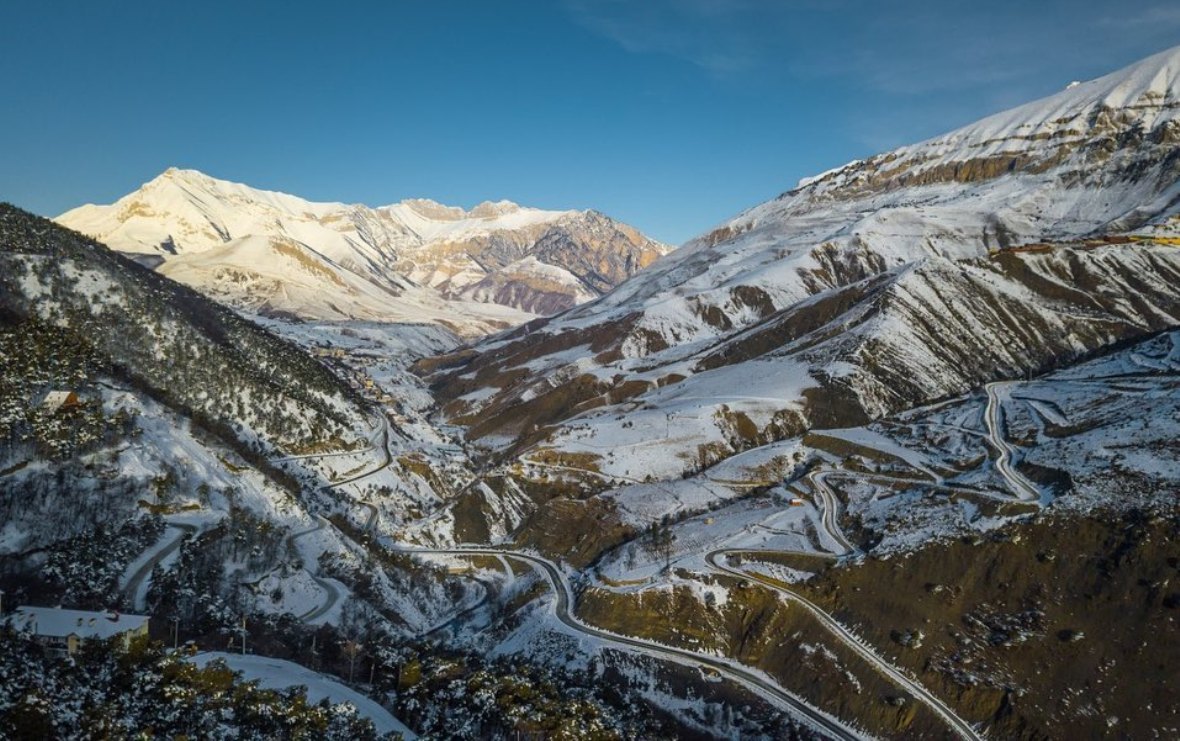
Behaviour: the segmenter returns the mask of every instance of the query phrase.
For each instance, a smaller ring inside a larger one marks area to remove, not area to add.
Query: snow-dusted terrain
[[[308,702],[317,703],[325,699],[333,704],[346,703],[351,704],[361,716],[371,720],[379,734],[399,733],[407,741],[418,738],[411,730],[379,704],[332,678],[309,670],[293,662],[260,656],[235,654],[223,652],[205,652],[193,656],[191,661],[201,667],[217,661],[223,662],[232,670],[240,673],[245,680],[256,682],[259,687],[265,689],[282,689],[299,686],[306,687]]]
[[[500,201],[466,211],[417,200],[379,209],[314,203],[173,169],[110,207],[82,207],[61,220],[238,309],[235,315],[64,230],[10,213],[3,222],[17,246],[0,254],[4,341],[33,329],[48,334],[29,383],[0,387],[9,446],[0,462],[0,555],[61,579],[61,557],[91,530],[138,522],[143,528],[120,536],[111,589],[130,607],[162,610],[199,595],[210,634],[232,637],[241,614],[284,619],[298,630],[374,630],[387,643],[405,640],[425,657],[435,643],[493,660],[521,656],[560,670],[635,680],[672,667],[682,696],[644,690],[681,719],[707,718],[697,686],[725,682],[840,739],[917,729],[976,739],[1028,709],[1013,700],[1034,677],[1008,665],[984,688],[956,651],[951,672],[905,665],[916,628],[890,624],[893,644],[873,645],[853,626],[833,585],[890,561],[895,571],[940,547],[1011,543],[1016,557],[1046,565],[1058,556],[1019,544],[1027,527],[1102,516],[1161,526],[1174,517],[1180,478],[1180,48],[957,131],[810,178],[637,272],[663,248],[594,212],[543,212]],[[960,649],[976,624],[1005,646],[1002,628],[975,617],[956,586],[928,583],[929,619]],[[89,418],[62,421],[29,407],[57,373],[81,389]],[[224,657],[265,682],[305,683],[339,700],[325,677],[259,658]],[[1180,599],[1163,578],[1143,580],[1145,610],[1173,609]],[[1066,624],[1037,629],[1054,650],[1085,652],[1102,639],[1078,646]],[[462,339],[560,310],[564,312],[464,347]],[[388,711],[348,696],[384,728],[398,729]],[[65,347],[85,349],[81,370],[61,370]],[[79,516],[53,521],[69,490]],[[484,686],[470,690],[490,708],[495,701]],[[815,658],[835,674],[809,676]],[[396,667],[415,677],[409,652]],[[89,419],[103,434],[77,434]]]
[[[1180,51],[1171,50],[1124,70],[935,139],[849,165],[810,181],[690,242],[602,298],[534,326],[491,339],[437,378],[449,416],[493,448],[531,448],[588,461],[608,475],[665,478],[706,466],[751,446],[819,428],[857,423],[1034,369],[1053,368],[1085,353],[1180,323],[1180,220],[1180,168],[1174,155],[1180,136]]]
[[[467,336],[481,335],[592,299],[666,252],[669,248],[594,211],[544,211],[503,201],[483,203],[469,211],[418,198],[379,208],[338,203],[319,203],[212,178],[199,172],[172,168],[109,206],[86,205],[60,215],[59,222],[155,266],[164,274],[224,302],[253,311],[319,320],[371,320],[439,325]]]

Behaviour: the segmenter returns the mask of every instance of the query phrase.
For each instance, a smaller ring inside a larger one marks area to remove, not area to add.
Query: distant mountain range
[[[61,215],[56,221],[137,258],[166,275],[229,304],[258,313],[322,320],[354,319],[441,324],[464,336],[478,335],[567,309],[600,295],[671,249],[595,211],[548,211],[522,207],[507,201],[483,203],[469,211],[424,200],[409,200],[381,208],[335,203],[318,203],[216,179],[196,171],[170,169],[132,193],[107,206],[85,205]]]

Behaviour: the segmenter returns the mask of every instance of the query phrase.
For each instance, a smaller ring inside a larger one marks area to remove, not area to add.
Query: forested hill
[[[113,369],[164,403],[196,419],[232,430],[239,439],[262,448],[298,452],[355,445],[363,414],[360,399],[322,365],[293,346],[186,287],[181,286],[68,229],[6,204],[0,204],[0,310],[9,321],[34,320],[84,338]]]

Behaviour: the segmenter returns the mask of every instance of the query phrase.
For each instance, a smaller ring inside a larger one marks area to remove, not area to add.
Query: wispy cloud
[[[1135,12],[1106,16],[1099,19],[1096,25],[1103,28],[1112,29],[1138,29],[1149,28],[1158,31],[1162,29],[1180,30],[1180,7],[1173,2],[1143,8]]]
[[[766,47],[758,37],[756,15],[765,12],[765,4],[752,0],[565,0],[565,5],[575,20],[588,29],[614,41],[631,53],[662,54],[682,59],[716,76],[724,76],[750,71],[759,66]]]
[[[937,5],[903,0],[876,11],[865,8],[866,18],[840,25],[841,43],[818,46],[791,66],[798,76],[837,78],[864,90],[891,96],[917,96],[1010,86],[1039,73],[1047,62],[1059,56],[1059,34],[1046,33],[1045,20],[1051,14],[1015,9],[1002,3],[983,5],[953,2]],[[1057,17],[1054,22],[1059,30],[1077,22]]]
[[[1139,0],[1123,0],[1123,13],[1114,17],[1103,3],[1092,0],[1044,0],[1034,5],[1001,1],[983,4],[949,1],[942,5],[901,0],[864,23],[853,23],[841,29],[845,43],[823,45],[792,63],[792,74],[801,79],[829,78],[869,92],[901,101],[929,96],[970,96],[1009,105],[1051,92],[1071,81],[1104,74],[1180,41],[1180,6]]]

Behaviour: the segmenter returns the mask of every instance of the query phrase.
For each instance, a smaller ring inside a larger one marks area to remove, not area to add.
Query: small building
[[[73,655],[85,640],[120,638],[125,649],[134,637],[147,636],[149,627],[149,616],[64,609],[51,607],[21,606],[8,619],[8,623],[14,630],[32,635],[38,641],[65,654]]]
[[[66,390],[48,390],[35,399],[34,406],[51,414],[79,406],[82,402],[74,391]]]
[[[795,507],[804,506],[806,501],[801,498],[791,498],[788,502],[790,506]]]

